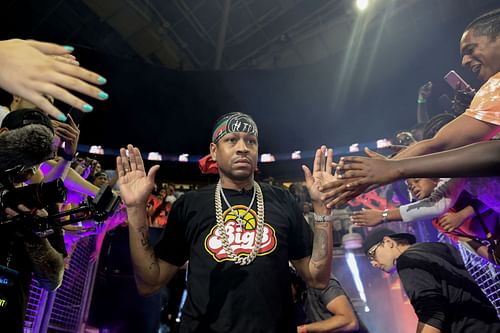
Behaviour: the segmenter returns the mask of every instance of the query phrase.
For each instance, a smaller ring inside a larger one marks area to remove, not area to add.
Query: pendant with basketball
[[[252,207],[256,197],[256,188],[254,185],[253,190],[253,194],[250,203],[247,208],[241,216],[240,211],[240,209],[234,210],[234,209],[227,199],[221,186],[220,190],[220,194],[224,201],[231,211],[232,215],[233,214],[236,221],[242,230],[247,229],[243,227],[244,220]]]

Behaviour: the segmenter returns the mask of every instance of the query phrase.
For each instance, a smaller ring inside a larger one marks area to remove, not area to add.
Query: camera
[[[17,188],[8,188],[0,184],[0,210],[3,211],[8,207],[15,209],[18,205],[22,204],[27,207],[30,208],[42,209],[47,206],[54,203],[63,203],[66,199],[67,191],[62,180],[58,179],[50,182],[44,183],[33,184]]]
[[[94,198],[88,198],[86,202],[81,203],[78,207],[44,217],[23,213],[9,219],[4,215],[0,220],[0,226],[8,226],[14,230],[24,232],[28,231],[40,237],[46,237],[54,232],[54,228],[90,219],[100,222],[105,220],[114,213],[120,202],[120,197],[113,193],[110,187],[106,186],[101,189]],[[31,209],[42,209],[50,205],[58,203],[62,203],[66,200],[67,190],[62,180],[60,179],[45,183],[33,184],[18,188],[15,188],[13,184],[4,180],[13,178],[12,174],[8,177],[0,177],[0,211],[3,213],[7,207],[15,209],[21,204]],[[1,175],[5,176],[6,172]]]
[[[15,229],[15,230],[24,232],[28,231],[41,238],[46,237],[53,233],[55,228],[61,227],[65,225],[72,224],[82,221],[91,219],[97,222],[102,222],[112,215],[119,205],[121,201],[120,197],[114,193],[109,186],[101,188],[101,189],[94,198],[87,198],[87,201],[82,203],[75,208],[58,213],[43,217],[39,216],[23,214],[18,215],[11,218],[0,219],[0,228],[5,225]],[[7,191],[1,195],[8,200],[2,202],[3,207],[9,207],[13,203],[20,203],[26,206],[28,202],[34,205],[28,206],[31,208],[42,208],[50,204],[64,201],[66,196],[66,190],[60,178],[50,183],[30,185],[30,190],[22,191],[22,196],[26,201],[20,202],[21,199],[16,197],[16,192]]]

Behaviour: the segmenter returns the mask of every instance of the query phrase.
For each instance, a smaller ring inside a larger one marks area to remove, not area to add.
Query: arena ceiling
[[[20,8],[31,8],[31,19],[33,23],[28,34],[49,37],[58,41],[70,40],[77,41],[83,46],[97,49],[110,54],[141,59],[146,62],[183,70],[280,68],[312,63],[328,56],[333,56],[349,47],[349,36],[360,14],[355,8],[353,0],[149,0],[61,0],[11,1],[4,3],[7,9],[4,13],[11,13]],[[439,17],[443,20],[452,19],[469,6],[479,6],[475,0],[460,0],[456,11],[449,11],[458,2],[453,0],[424,1],[410,0],[372,0],[371,8],[364,12],[366,29],[372,29],[385,20],[390,20],[394,17],[402,17],[408,26],[402,28],[419,29],[427,17]]]

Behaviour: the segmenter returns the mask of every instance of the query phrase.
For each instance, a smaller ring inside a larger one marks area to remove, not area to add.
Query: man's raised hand
[[[126,149],[121,147],[120,154],[116,160],[119,186],[120,190],[120,195],[123,201],[128,208],[136,206],[146,206],[147,200],[154,187],[155,181],[155,175],[159,168],[159,165],[152,166],[146,175],[143,161],[139,149],[129,144]]]

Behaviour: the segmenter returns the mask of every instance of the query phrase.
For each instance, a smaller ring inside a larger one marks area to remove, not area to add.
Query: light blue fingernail
[[[105,77],[99,76],[98,80],[97,80],[99,84],[104,84],[108,81],[104,78]]]
[[[86,112],[91,112],[93,111],[93,107],[92,106],[88,104],[84,104],[83,106],[83,110]]]
[[[63,114],[59,114],[57,117],[58,120],[62,122],[66,122],[67,121],[67,117]]]
[[[109,96],[108,94],[102,91],[98,93],[98,95],[101,100],[107,100]]]
[[[73,52],[74,51],[74,47],[67,45],[66,45],[62,47],[65,47],[63,48],[70,52]]]

